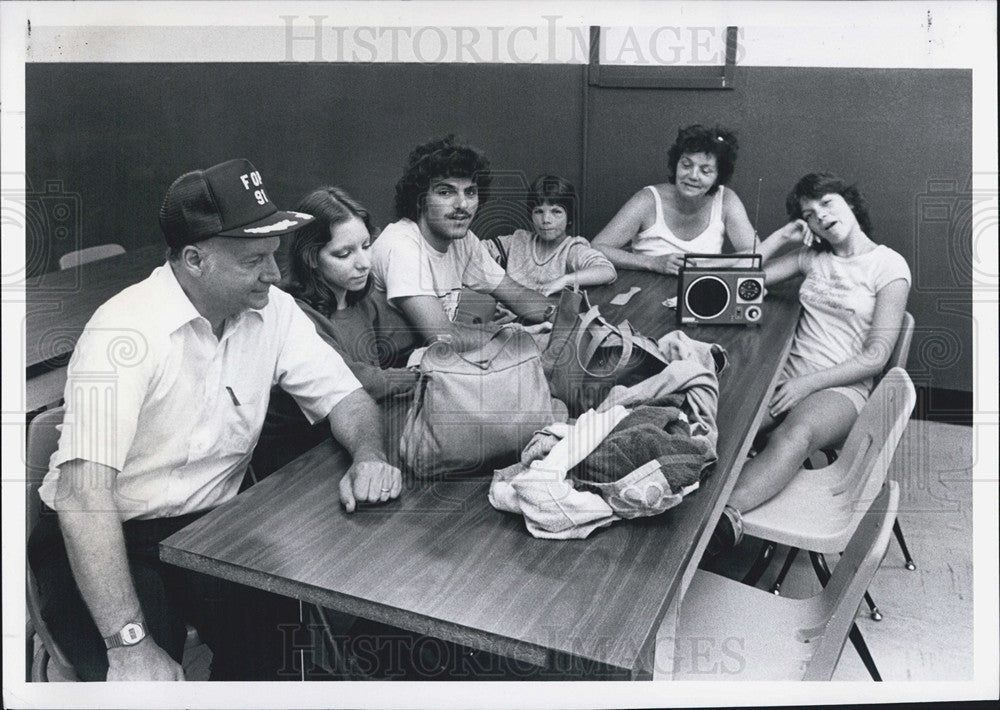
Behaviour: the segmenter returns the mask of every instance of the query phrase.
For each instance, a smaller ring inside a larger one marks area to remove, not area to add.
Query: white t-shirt
[[[877,293],[890,282],[900,279],[911,282],[910,270],[904,258],[886,245],[879,245],[870,252],[850,257],[841,257],[829,252],[819,252],[804,247],[799,253],[799,266],[805,277],[798,294],[802,309],[785,370],[786,378],[802,376],[838,365],[860,354],[871,329]],[[870,378],[862,382],[846,385],[867,399],[873,383]]]
[[[272,286],[267,306],[227,319],[221,338],[216,338],[208,321],[198,313],[167,264],[154,270],[148,278],[114,296],[95,312],[77,343],[70,362],[65,393],[66,410],[58,448],[39,492],[44,503],[59,511],[56,495],[60,464],[79,458],[118,470],[114,495],[122,519],[170,517],[212,508],[235,496],[263,425],[272,385],[279,385],[294,397],[311,423],[326,417],[339,400],[361,386],[339,355],[317,333],[315,327],[288,294]]]
[[[387,226],[375,241],[372,250],[372,274],[374,287],[385,294],[391,305],[398,310],[395,299],[411,296],[434,296],[439,300],[448,318],[454,319],[461,290],[465,287],[487,294],[492,293],[504,278],[505,272],[491,257],[485,246],[471,230],[463,238],[451,242],[447,251],[442,253],[427,244],[420,234],[418,225],[410,219],[403,219]]]

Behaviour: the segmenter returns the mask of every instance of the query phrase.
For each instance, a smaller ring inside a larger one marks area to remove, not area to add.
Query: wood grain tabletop
[[[721,344],[728,352],[730,365],[720,378],[718,460],[699,489],[678,506],[656,517],[617,522],[583,540],[554,541],[532,538],[521,517],[493,510],[487,499],[491,474],[417,482],[406,478],[402,496],[396,501],[346,514],[338,504],[337,482],[350,460],[334,442],[323,443],[231,501],[161,543],[161,557],[168,562],[548,668],[567,662],[593,670],[594,676],[640,679],[651,678],[655,634],[687,568],[697,563],[695,549],[714,524],[732,488],[760,420],[761,405],[774,386],[796,324],[799,309],[793,291],[768,294],[759,326],[685,326],[684,331],[695,339]],[[591,301],[602,303],[636,285],[642,289],[624,306],[602,305],[602,312],[612,324],[624,318],[654,339],[677,327],[675,312],[661,303],[676,292],[675,278],[624,270],[615,284],[591,291]]]

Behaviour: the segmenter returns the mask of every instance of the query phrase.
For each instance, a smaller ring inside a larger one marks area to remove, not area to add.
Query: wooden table
[[[138,250],[63,270],[46,273],[26,280],[25,369],[26,380],[25,397],[25,410],[29,412],[58,401],[62,396],[66,380],[66,364],[84,327],[98,307],[121,290],[146,278],[154,268],[165,262],[165,245],[155,244]]]
[[[236,498],[161,543],[161,558],[171,563],[526,662],[590,677],[651,679],[657,627],[681,588],[682,575],[695,566],[740,470],[760,418],[760,406],[771,391],[795,326],[799,307],[791,294],[768,296],[760,327],[686,327],[693,338],[721,343],[730,355],[730,366],[720,379],[718,462],[700,489],[681,505],[656,517],[616,523],[584,540],[555,541],[532,538],[519,516],[498,512],[486,500],[490,478],[406,483],[400,500],[346,515],[337,503],[337,480],[349,461],[333,442],[322,444]],[[624,271],[616,284],[590,293],[599,303],[635,284],[643,288],[626,306],[601,309],[612,323],[626,317],[644,333],[656,337],[676,328],[676,315],[660,303],[677,290],[673,278]]]

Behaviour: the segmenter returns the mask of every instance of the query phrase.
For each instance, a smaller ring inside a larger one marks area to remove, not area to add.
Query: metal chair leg
[[[821,586],[825,587],[831,575],[831,573],[825,561],[825,559],[821,553],[810,551],[809,554],[814,570],[820,582]]]
[[[881,676],[859,629],[855,622],[849,634],[849,638],[874,681],[882,682]],[[810,551],[809,555],[816,573],[821,585],[825,587],[831,575],[822,554]]]
[[[870,611],[870,618],[874,621],[881,621],[883,617],[880,611],[870,595],[870,593],[866,591],[864,596],[865,600],[869,607]]]
[[[341,680],[362,680],[367,677],[358,670],[354,661],[346,652],[346,644],[337,638],[333,628],[322,607],[318,605],[310,605],[319,618],[326,641],[333,672]]]
[[[29,618],[26,624],[26,641],[25,648],[26,654],[25,656],[26,682],[31,682],[32,664],[32,660],[35,654],[36,643],[35,642],[35,633]]]
[[[770,590],[773,594],[778,595],[780,594],[780,588],[796,557],[799,551],[799,548],[794,547],[790,548],[783,565]]]
[[[744,577],[742,582],[750,586],[755,586],[772,561],[776,548],[776,544],[770,541],[766,541],[752,566]]]
[[[916,569],[915,564],[905,542],[903,534],[898,518],[897,518],[894,524],[893,529],[896,538],[904,555],[906,569],[912,571]]]
[[[860,631],[856,624],[853,623],[849,636],[852,643],[865,666],[874,681],[881,683],[882,679],[868,648]]]

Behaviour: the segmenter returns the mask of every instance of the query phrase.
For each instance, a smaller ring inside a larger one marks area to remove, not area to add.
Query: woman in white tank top
[[[697,124],[681,129],[668,154],[669,175],[667,183],[647,186],[632,197],[593,240],[593,246],[604,253],[616,267],[647,270],[676,275],[684,253],[721,253],[727,240],[732,251],[749,251],[753,248],[754,232],[742,203],[734,192],[724,187],[733,173],[737,152],[737,141],[734,135],[719,127],[710,129]]]

